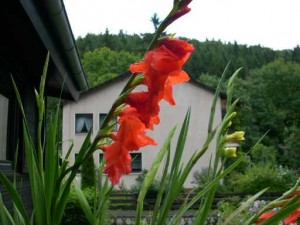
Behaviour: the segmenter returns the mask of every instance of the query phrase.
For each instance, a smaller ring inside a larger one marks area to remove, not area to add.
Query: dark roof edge
[[[38,1],[30,0],[19,0],[29,17],[46,47],[50,52],[51,58],[59,70],[62,80],[71,81],[71,83],[65,83],[69,88],[74,99],[78,99],[79,92],[86,91],[88,88],[88,83],[81,64],[76,44],[62,0],[42,0]],[[63,77],[67,75],[67,79]]]

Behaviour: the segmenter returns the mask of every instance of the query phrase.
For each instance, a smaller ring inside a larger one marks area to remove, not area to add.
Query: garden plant
[[[14,184],[4,174],[0,173],[0,181],[12,198],[14,209],[12,213],[5,207],[0,194],[0,216],[1,224],[28,225],[60,225],[70,193],[71,187],[74,186],[83,211],[89,224],[96,225],[106,224],[109,195],[112,191],[114,185],[118,184],[121,176],[131,172],[131,158],[129,153],[148,145],[156,145],[155,140],[148,136],[147,130],[153,130],[160,120],[159,115],[159,103],[163,100],[172,105],[176,104],[172,94],[173,86],[189,80],[189,76],[182,68],[195,49],[188,41],[179,39],[165,33],[166,28],[176,20],[190,11],[189,5],[192,0],[174,0],[170,12],[157,28],[152,41],[142,60],[129,66],[131,77],[112,106],[96,136],[92,140],[90,131],[87,136],[73,164],[69,165],[68,158],[72,151],[72,145],[60,165],[58,133],[58,109],[52,120],[45,140],[43,140],[43,122],[45,115],[45,104],[44,89],[50,52],[47,58],[42,76],[39,91],[35,90],[38,113],[37,146],[30,134],[18,89],[15,84],[15,90],[23,116],[25,150],[32,196],[33,210],[31,214],[27,212]],[[239,68],[228,81],[226,96],[226,112],[221,123],[214,127],[214,116],[218,99],[220,88],[227,71],[226,67],[218,85],[212,105],[208,127],[198,129],[207,129],[207,137],[204,143],[199,143],[199,149],[195,149],[194,153],[186,163],[181,161],[189,128],[191,109],[187,109],[186,116],[180,128],[175,127],[171,130],[143,182],[138,197],[135,220],[135,225],[148,224],[154,225],[171,224],[179,224],[182,217],[195,202],[201,202],[198,210],[194,212],[193,225],[204,225],[210,215],[213,200],[221,180],[238,166],[245,159],[245,155],[237,157],[237,148],[228,146],[232,142],[239,143],[243,141],[245,133],[241,131],[231,131],[232,122],[237,115],[236,106],[239,100],[233,97],[234,87],[234,81],[240,70]],[[281,220],[285,224],[295,223],[300,215],[300,191],[299,180],[295,181],[295,186],[279,198],[267,204],[255,214],[250,216],[244,224],[278,224]],[[192,198],[186,200],[170,219],[172,205],[181,190],[188,175],[196,163],[206,152],[213,140],[216,140],[216,147],[205,182]],[[90,156],[100,149],[104,151],[104,159],[99,168],[97,187],[94,194],[94,204],[91,206],[80,188],[74,181],[77,171]],[[155,205],[150,221],[144,221],[142,217],[144,199],[155,178],[160,167],[164,167]],[[224,220],[220,224],[229,224],[238,217],[239,213],[251,205],[266,189],[254,195]],[[119,128],[116,133],[111,132],[115,124],[114,117],[118,117]],[[179,136],[173,147],[173,137],[176,129],[180,129]],[[144,86],[146,91],[135,91],[136,86]],[[233,157],[238,158],[228,166],[226,162]],[[175,153],[171,158],[171,151]]]

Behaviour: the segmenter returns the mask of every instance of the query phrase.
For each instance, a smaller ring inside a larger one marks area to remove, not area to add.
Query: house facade
[[[160,105],[160,124],[155,126],[153,131],[147,133],[157,142],[157,146],[146,146],[138,151],[132,152],[132,174],[122,176],[120,183],[127,188],[129,188],[136,183],[135,179],[144,170],[149,170],[169,131],[177,124],[177,128],[171,151],[175,151],[175,145],[182,122],[189,107],[191,107],[191,117],[189,133],[182,160],[183,163],[186,163],[195,150],[201,148],[206,138],[210,111],[214,95],[213,91],[193,81],[191,81],[174,87],[174,98],[177,105],[171,106],[166,102],[162,101]],[[129,76],[120,76],[85,92],[81,94],[79,100],[75,102],[68,102],[63,105],[63,157],[71,143],[67,140],[72,140],[74,144],[73,152],[70,156],[70,162],[74,160],[87,133],[90,128],[95,136],[106,114],[124,86]],[[202,169],[208,167],[211,157],[214,154],[215,144],[214,141],[205,155],[199,161],[189,176],[185,184],[185,188],[193,188],[193,173]],[[215,115],[215,125],[220,124],[222,116],[221,103],[221,98],[219,98]],[[94,152],[94,164],[98,165],[103,156],[102,150]],[[162,171],[158,171],[160,176]]]

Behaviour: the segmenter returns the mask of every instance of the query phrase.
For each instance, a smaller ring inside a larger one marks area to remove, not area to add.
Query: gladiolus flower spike
[[[194,46],[185,41],[168,37],[159,41],[154,49],[146,53],[144,60],[135,64],[130,65],[130,71],[135,74],[143,74],[144,78],[141,84],[146,86],[146,91],[129,93],[124,102],[126,105],[123,110],[119,113],[119,129],[116,134],[111,135],[112,143],[102,148],[106,162],[104,171],[108,176],[113,185],[118,184],[122,174],[127,174],[131,172],[131,161],[130,152],[139,150],[142,147],[149,145],[156,145],[155,141],[145,134],[147,129],[153,129],[155,125],[160,122],[159,115],[160,108],[159,104],[161,100],[165,100],[171,105],[175,105],[175,101],[173,98],[173,86],[190,80],[188,74],[182,70],[183,64],[187,61],[194,49]]]

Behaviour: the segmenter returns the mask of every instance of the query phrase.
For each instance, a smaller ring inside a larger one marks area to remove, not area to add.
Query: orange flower
[[[115,185],[119,183],[120,178],[122,174],[129,174],[131,171],[131,157],[128,150],[123,146],[121,141],[117,141],[108,146],[103,147],[102,149],[104,153],[104,157],[106,161],[106,165],[105,166],[104,171],[108,176],[112,184]]]
[[[148,92],[136,92],[134,93],[130,93],[125,101],[125,103],[129,104],[133,109],[136,109],[133,111],[131,110],[131,114],[134,113],[136,117],[138,117],[145,125],[147,129],[153,129],[153,125],[159,123],[159,118],[158,116],[160,108],[159,105],[159,101],[158,97]]]
[[[146,128],[144,124],[136,117],[129,114],[123,114],[119,121],[120,127],[118,131],[115,135],[110,135],[114,142],[108,146],[103,147],[102,149],[104,152],[104,157],[107,163],[104,169],[105,173],[107,174],[113,185],[118,184],[121,174],[127,174],[131,172],[131,168],[130,166],[131,162],[130,151],[137,150],[141,147],[148,145],[156,145],[155,141],[153,139],[146,135]]]
[[[284,220],[284,224],[296,223],[298,218],[300,218],[300,209],[298,209],[294,211],[285,219]]]
[[[153,95],[157,96],[159,101],[163,99],[167,101],[172,105],[176,104],[174,103],[172,92],[172,86],[189,80],[187,73],[182,70],[182,67],[189,57],[191,53],[194,49],[193,45],[190,44],[186,41],[181,40],[177,39],[165,38],[159,43],[157,48],[153,50],[148,52],[145,57],[145,60],[130,66],[131,73],[143,73],[145,77],[144,80],[144,84],[148,87],[148,91]]]
[[[172,105],[176,105],[173,96],[173,85],[175,85],[189,80],[187,73],[181,69],[189,57],[194,47],[186,41],[176,39],[166,38],[159,43],[156,49],[148,52],[145,57],[145,60],[130,66],[131,73],[144,73],[144,79],[143,84],[147,86],[148,90],[143,92],[130,93],[125,100],[125,103],[129,105],[119,114],[120,118],[119,121],[120,127],[117,133],[111,136],[113,143],[103,148],[105,158],[107,163],[104,169],[113,185],[118,184],[121,174],[127,174],[131,172],[130,166],[131,162],[130,151],[137,150],[141,147],[148,145],[156,145],[155,141],[146,135],[146,129],[153,129],[154,124],[159,124],[159,110],[160,112],[159,102],[163,99]],[[188,4],[189,0],[184,1]]]
[[[263,213],[258,219],[256,222],[256,224],[260,224],[261,223],[267,219],[275,215],[275,212],[271,211],[269,212]]]

